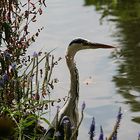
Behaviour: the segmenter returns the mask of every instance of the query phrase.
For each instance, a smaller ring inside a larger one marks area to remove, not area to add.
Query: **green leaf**
[[[27,116],[27,118],[23,120],[20,121],[22,122],[20,122],[22,127],[25,128],[30,126],[36,122],[37,120],[37,116],[30,114],[32,115]]]
[[[35,123],[35,120],[33,120],[26,122],[26,120],[23,124],[22,123],[23,127],[25,127],[25,128],[30,126]]]
[[[51,126],[51,124],[46,118],[42,117],[39,118],[42,120],[50,126]]]

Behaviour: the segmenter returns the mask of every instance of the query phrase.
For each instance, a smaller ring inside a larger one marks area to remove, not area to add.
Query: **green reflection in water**
[[[126,103],[129,104],[132,112],[140,112],[140,1],[138,0],[85,0],[85,6],[92,5],[94,5],[97,11],[101,12],[101,19],[105,18],[103,17],[108,17],[109,20],[115,22],[116,24],[116,31],[114,34],[115,39],[118,41],[121,47],[120,51],[114,54],[113,53],[113,57],[119,58],[117,73],[114,77],[113,80],[118,88],[118,93],[119,93],[126,99]],[[134,117],[132,120],[135,122],[140,123],[140,116],[138,117]]]

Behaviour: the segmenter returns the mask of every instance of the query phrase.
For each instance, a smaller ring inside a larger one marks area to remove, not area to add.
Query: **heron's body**
[[[62,120],[64,116],[68,116],[69,119],[71,124],[71,127],[74,127],[76,129],[77,126],[79,121],[78,109],[79,91],[79,76],[78,71],[76,67],[76,65],[74,61],[74,57],[77,52],[81,50],[88,49],[108,48],[115,48],[113,47],[112,46],[98,43],[92,43],[84,39],[79,38],[72,41],[69,45],[67,50],[66,59],[67,64],[70,74],[70,82],[71,80],[70,86],[69,97],[66,103],[63,107],[58,114],[58,122],[57,126],[59,131],[59,126],[61,128]],[[54,128],[55,126],[56,128],[56,122],[55,118],[52,124]],[[75,135],[72,140],[76,140],[77,138],[77,134],[79,133],[75,133]],[[60,140],[64,140],[63,136],[62,138],[61,136]],[[51,133],[50,131],[48,134],[48,136],[50,132]],[[50,139],[45,139],[48,140]],[[70,137],[69,138],[70,140]]]

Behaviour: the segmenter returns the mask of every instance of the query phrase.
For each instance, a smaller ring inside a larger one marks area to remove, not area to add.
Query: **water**
[[[81,109],[81,105],[84,100],[86,102],[86,106],[84,119],[80,128],[78,140],[84,140],[88,139],[88,132],[93,115],[96,121],[96,137],[98,137],[100,125],[102,125],[107,137],[111,132],[116,119],[117,112],[120,106],[122,107],[123,117],[119,131],[118,139],[123,140],[136,140],[138,133],[140,130],[139,120],[140,112],[139,106],[140,102],[140,80],[139,76],[140,64],[139,46],[140,42],[139,37],[139,23],[136,17],[138,13],[133,13],[132,11],[128,14],[134,14],[135,20],[131,21],[130,17],[127,17],[127,21],[121,21],[123,15],[119,17],[117,11],[115,4],[109,5],[111,9],[114,13],[103,20],[103,25],[100,24],[101,12],[102,6],[107,7],[108,3],[101,3],[91,1],[73,0],[69,1],[63,0],[47,0],[47,7],[43,16],[39,18],[39,23],[30,29],[35,30],[39,26],[44,26],[44,30],[34,45],[36,45],[29,48],[28,52],[31,53],[35,50],[43,49],[45,51],[49,51],[56,48],[53,53],[57,59],[57,57],[62,57],[62,60],[53,72],[53,76],[59,79],[59,83],[56,85],[55,90],[52,91],[52,98],[64,97],[68,93],[70,81],[69,80],[69,73],[65,61],[65,55],[66,49],[71,40],[77,37],[85,38],[92,41],[120,46],[121,52],[113,55],[113,50],[104,50],[82,51],[75,57],[80,76],[80,94],[79,109]],[[52,108],[51,116],[54,116],[56,109]],[[123,12],[123,7],[119,6],[118,9]],[[108,18],[116,21],[114,22],[108,21]],[[132,7],[130,8],[136,9],[136,7]],[[124,15],[129,11],[125,11]]]

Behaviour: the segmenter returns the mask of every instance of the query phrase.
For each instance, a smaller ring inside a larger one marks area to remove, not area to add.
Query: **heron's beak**
[[[90,43],[91,49],[96,49],[100,48],[107,49],[116,48],[113,46],[99,43]]]

